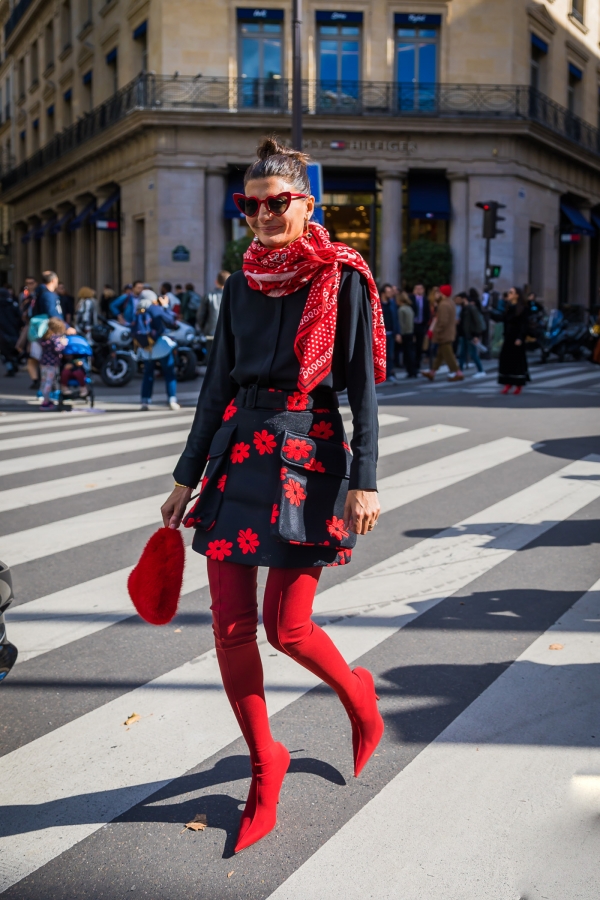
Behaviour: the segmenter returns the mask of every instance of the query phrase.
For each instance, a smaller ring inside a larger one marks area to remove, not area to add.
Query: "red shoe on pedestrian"
[[[519,395],[522,391],[522,386],[515,386],[514,395]]]
[[[377,705],[378,698],[376,693],[372,674],[367,670],[361,667],[356,667],[352,672],[359,680],[363,688],[363,697],[355,702],[348,710],[352,726],[352,737],[354,761],[354,774],[357,778],[375,750],[384,732],[384,723]]]
[[[511,385],[505,385],[502,389],[500,393],[504,395],[508,394],[510,390]]]
[[[281,787],[290,763],[290,754],[281,742],[274,742],[271,753],[271,759],[262,763],[252,763],[253,774],[251,786],[247,802],[240,824],[240,828],[234,852],[238,853],[253,844],[259,841],[275,827],[277,819],[277,805],[279,801]]]
[[[421,373],[424,377],[433,382],[435,378],[435,374],[436,374],[434,370],[430,370],[428,371],[424,371]]]
[[[461,370],[457,370],[456,372],[448,376],[448,381],[452,382],[456,381],[460,381],[464,380],[464,375]]]

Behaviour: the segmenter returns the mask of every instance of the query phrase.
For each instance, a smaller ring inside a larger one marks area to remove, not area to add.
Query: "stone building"
[[[503,232],[492,244],[491,262],[502,266],[497,289],[529,282],[550,307],[560,302],[595,303],[599,286],[600,172],[599,104],[600,90],[600,4],[593,0],[303,0],[304,145],[323,167],[324,217],[332,233],[363,251],[380,279],[399,281],[401,249],[418,236],[451,244],[456,289],[482,285],[484,262],[480,200],[505,203]],[[0,87],[1,228],[5,254],[0,260],[6,278],[18,287],[27,273],[55,267],[72,291],[87,283],[99,289],[141,277],[150,283],[192,281],[200,290],[212,285],[227,241],[245,232],[231,198],[261,136],[268,132],[290,135],[291,2],[272,0],[260,7],[247,7],[237,0],[2,0]]]

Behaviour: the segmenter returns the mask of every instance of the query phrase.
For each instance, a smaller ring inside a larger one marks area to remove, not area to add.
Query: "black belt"
[[[339,404],[336,392],[331,387],[321,386],[317,387],[309,394],[305,395],[298,391],[289,391],[259,387],[256,383],[247,387],[240,387],[236,397],[236,402],[239,407],[251,409],[255,408],[297,411],[309,410],[314,408],[337,409]]]

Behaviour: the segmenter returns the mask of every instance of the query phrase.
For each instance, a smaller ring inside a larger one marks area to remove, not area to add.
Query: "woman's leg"
[[[483,366],[481,362],[479,354],[478,345],[472,341],[469,341],[468,345],[469,353],[479,373],[483,371]]]
[[[313,602],[321,568],[287,569],[270,568],[264,595],[263,620],[269,642],[280,651],[293,658],[335,690],[347,711],[352,723],[355,764],[355,775],[359,774],[380,740],[383,730],[383,721],[377,709],[372,676],[363,668],[351,669],[329,636],[311,620]]]
[[[290,761],[289,754],[283,745],[275,742],[271,734],[264,693],[262,665],[256,638],[258,616],[257,611],[257,568],[207,559],[207,566],[212,603],[213,629],[219,665],[226,693],[250,752],[253,776],[246,807],[242,816],[236,848],[236,852],[263,838],[276,825],[276,809],[281,785]]]

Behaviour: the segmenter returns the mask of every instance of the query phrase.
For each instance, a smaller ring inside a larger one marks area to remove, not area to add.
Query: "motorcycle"
[[[551,353],[555,354],[562,363],[568,354],[574,359],[580,359],[583,353],[589,351],[589,317],[583,307],[575,307],[565,315],[561,310],[552,310],[548,317],[543,333],[539,341],[541,352],[541,359],[543,363],[547,362]]]
[[[164,332],[178,344],[174,355],[176,372],[178,381],[194,380],[197,376],[197,367],[207,356],[205,336],[197,334],[192,326],[182,321],[178,321],[175,327]]]
[[[128,384],[134,376],[136,369],[136,359],[132,348],[133,344],[130,326],[120,324],[115,320],[108,320],[100,318],[99,323],[93,326],[90,334],[93,352],[92,364],[94,369],[99,372],[103,382],[110,387],[122,387]]]

